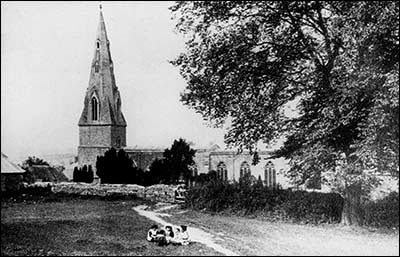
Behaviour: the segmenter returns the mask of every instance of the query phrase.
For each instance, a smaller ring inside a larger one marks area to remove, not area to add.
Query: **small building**
[[[23,178],[25,171],[17,165],[11,162],[5,154],[1,153],[1,192],[10,191],[15,191],[19,190],[22,186]]]

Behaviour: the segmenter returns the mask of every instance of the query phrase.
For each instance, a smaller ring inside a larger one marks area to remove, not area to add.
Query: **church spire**
[[[99,21],[95,43],[94,56],[92,62],[89,83],[85,99],[85,106],[78,125],[95,124],[105,124],[121,126],[126,126],[126,123],[121,111],[121,100],[119,92],[116,85],[113,67],[113,62],[111,58],[110,43],[108,39],[101,4],[99,6],[100,12],[99,17]],[[97,108],[93,103],[98,103]]]

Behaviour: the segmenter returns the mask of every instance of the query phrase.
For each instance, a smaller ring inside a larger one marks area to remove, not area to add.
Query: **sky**
[[[76,153],[79,141],[78,121],[82,111],[84,99],[89,80],[90,66],[93,56],[96,33],[99,20],[99,2],[30,2],[1,2],[1,151],[11,158],[43,154]],[[184,50],[183,36],[174,32],[174,21],[168,8],[174,2],[108,2],[102,1],[103,13],[113,61],[116,83],[122,97],[122,111],[127,122],[127,146],[168,148],[176,138],[182,137],[200,148],[215,142],[224,148],[223,137],[225,130],[209,127],[200,114],[196,113],[180,102],[178,97],[186,85],[177,68],[168,63]]]

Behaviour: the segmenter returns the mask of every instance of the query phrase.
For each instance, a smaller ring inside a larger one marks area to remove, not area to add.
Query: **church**
[[[124,149],[137,167],[146,171],[156,158],[162,158],[164,149],[152,149],[130,148],[126,146],[126,133],[127,123],[121,109],[122,100],[114,76],[114,67],[110,49],[110,42],[107,36],[105,23],[101,7],[97,35],[94,42],[94,53],[91,65],[89,84],[86,91],[82,113],[78,122],[79,129],[78,166],[89,165],[95,170],[97,156],[103,155],[109,148]],[[194,175],[215,170],[220,178],[226,180],[237,180],[248,172],[256,178],[260,177],[266,185],[271,186],[279,184],[284,187],[288,187],[287,182],[281,171],[286,168],[286,163],[282,160],[267,159],[270,155],[268,151],[259,151],[260,161],[256,166],[252,165],[252,155],[247,152],[238,153],[233,150],[222,150],[217,144],[207,149],[196,149]]]

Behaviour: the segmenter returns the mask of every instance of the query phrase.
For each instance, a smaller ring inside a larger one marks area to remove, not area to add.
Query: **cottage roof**
[[[5,154],[1,153],[1,172],[2,174],[7,173],[24,173],[25,171],[17,165],[11,162]]]

